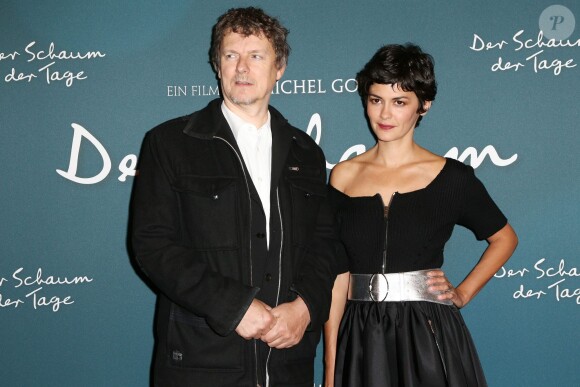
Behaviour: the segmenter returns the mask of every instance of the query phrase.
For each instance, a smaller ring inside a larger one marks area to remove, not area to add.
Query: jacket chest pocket
[[[303,177],[288,177],[290,187],[292,202],[292,230],[294,243],[298,245],[305,246],[311,241],[315,230],[320,204],[326,195],[325,185],[318,179]]]
[[[182,238],[195,249],[232,249],[237,248],[238,244],[237,234],[239,229],[238,198],[239,179],[235,177],[210,177],[186,175],[178,177],[172,187],[179,199],[182,234]]]

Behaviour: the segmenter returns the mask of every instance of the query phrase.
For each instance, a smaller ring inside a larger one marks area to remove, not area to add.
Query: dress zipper
[[[385,222],[385,237],[383,253],[383,259],[381,269],[382,274],[386,274],[387,264],[387,257],[388,237],[389,217],[389,213],[391,208],[392,202],[397,192],[395,192],[390,196],[389,202],[387,206],[384,205],[384,202],[381,195],[381,201],[383,205],[384,216]]]
[[[381,200],[383,204],[384,216],[385,221],[386,225],[385,234],[385,240],[383,253],[382,272],[384,274],[386,273],[387,265],[387,254],[388,238],[389,216],[393,200],[397,192],[394,192],[391,197],[387,206],[385,207],[381,196]],[[444,372],[447,378],[447,372],[444,361],[440,346],[431,320],[427,320],[429,326],[433,336],[436,345],[438,350],[439,355]]]
[[[433,326],[431,319],[427,320],[431,331],[439,354],[441,362],[446,377],[447,379],[447,372],[443,356],[440,345],[439,344],[436,333]]]

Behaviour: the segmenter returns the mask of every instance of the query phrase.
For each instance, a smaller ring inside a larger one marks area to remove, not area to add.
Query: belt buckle
[[[389,291],[389,283],[385,274],[373,274],[370,279],[368,287],[369,289],[369,294],[371,299],[376,302],[381,302],[385,301],[388,295]]]

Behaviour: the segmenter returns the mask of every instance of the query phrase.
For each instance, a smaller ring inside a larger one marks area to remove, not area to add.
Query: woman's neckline
[[[396,191],[394,194],[398,196],[403,195],[408,195],[420,192],[427,190],[436,183],[437,180],[439,180],[444,171],[445,171],[450,163],[448,158],[446,156],[445,161],[440,171],[437,174],[425,187],[419,188],[415,190],[404,192],[400,192]],[[370,198],[380,197],[384,200],[390,198],[384,198],[378,193],[373,195],[353,196],[348,195],[329,184],[330,187],[341,194],[351,199]],[[389,202],[387,200],[385,203]]]

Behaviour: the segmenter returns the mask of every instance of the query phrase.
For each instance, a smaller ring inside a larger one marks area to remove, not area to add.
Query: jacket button
[[[269,273],[268,272],[265,276],[265,280],[268,282],[271,281],[272,277],[273,276]]]
[[[258,233],[257,232],[256,237],[261,239],[265,237],[267,235],[264,233]]]
[[[308,199],[309,198],[311,197],[311,193],[306,193],[305,192],[304,197]]]

